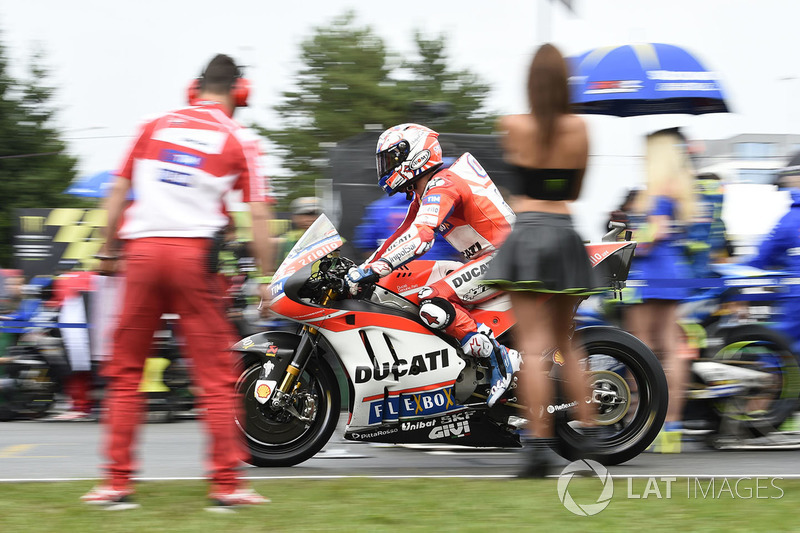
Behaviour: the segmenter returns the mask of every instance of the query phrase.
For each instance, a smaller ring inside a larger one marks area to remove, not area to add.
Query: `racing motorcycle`
[[[0,421],[41,418],[47,415],[56,401],[56,394],[62,390],[64,381],[69,372],[69,367],[61,338],[56,327],[58,313],[43,307],[41,299],[32,299],[25,303],[38,308],[30,322],[17,320],[9,316],[0,316],[0,332],[20,335],[15,344],[8,347],[0,356]]]
[[[351,296],[344,277],[354,263],[338,254],[343,241],[327,217],[322,214],[300,239],[278,269],[270,286],[271,311],[303,325],[299,332],[263,332],[242,339],[234,347],[244,366],[237,382],[238,406],[235,420],[249,446],[251,464],[258,466],[292,466],[311,458],[328,442],[339,420],[342,392],[330,361],[339,361],[346,377],[349,413],[344,436],[348,440],[389,443],[435,443],[482,447],[518,447],[528,411],[516,398],[516,381],[493,407],[486,406],[490,373],[487,366],[464,355],[457,340],[425,326],[418,314],[418,306],[405,298],[446,273],[447,262],[416,260]],[[596,421],[603,431],[593,437],[593,458],[606,464],[620,464],[638,455],[654,440],[664,421],[667,407],[667,386],[663,370],[653,353],[634,336],[613,327],[588,327],[574,331],[574,339],[587,354],[582,362],[590,377],[591,393],[584,400],[596,406]],[[554,415],[558,453],[570,460],[584,456],[586,438],[571,416],[574,405],[561,394],[563,356],[556,347],[542,355],[560,397],[545,409]],[[603,272],[613,290],[623,287],[636,243],[609,241],[586,246],[593,266]],[[477,321],[488,324],[503,343],[513,342],[513,321],[508,297],[498,296],[470,310]]]

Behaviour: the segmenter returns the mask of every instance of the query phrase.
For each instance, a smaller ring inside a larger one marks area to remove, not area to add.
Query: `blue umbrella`
[[[73,181],[69,187],[63,193],[79,196],[95,198],[102,198],[106,196],[112,186],[116,176],[112,171],[106,171],[95,174]]]
[[[568,59],[571,68],[570,95],[573,112],[581,114],[602,114],[626,117],[631,116],[666,114],[690,114],[723,113],[729,111],[720,88],[716,72],[708,71],[691,53],[680,47],[667,44],[652,43],[631,45],[600,47]]]

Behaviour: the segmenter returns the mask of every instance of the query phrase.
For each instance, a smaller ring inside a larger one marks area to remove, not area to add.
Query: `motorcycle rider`
[[[378,139],[376,154],[379,185],[391,196],[399,192],[405,192],[411,202],[404,220],[391,236],[361,265],[350,270],[347,279],[352,294],[357,294],[360,283],[374,282],[388,275],[395,269],[424,254],[431,248],[436,233],[440,234],[468,261],[436,281],[430,282],[409,299],[420,305],[419,315],[430,328],[440,330],[458,339],[465,354],[479,360],[488,360],[491,371],[491,390],[486,403],[491,407],[506,391],[519,364],[519,354],[498,343],[489,327],[474,321],[466,307],[485,301],[497,295],[499,291],[483,286],[480,282],[494,254],[510,232],[515,216],[486,172],[471,154],[465,153],[446,169],[442,169],[443,158],[437,132],[419,124],[407,123],[388,128]]]
[[[755,254],[744,261],[747,265],[762,269],[771,269],[782,270],[795,275],[800,275],[800,215],[800,152],[778,174],[775,183],[779,190],[787,191],[792,201],[789,209],[764,238],[759,245]],[[782,306],[780,318],[774,327],[793,341],[795,349],[800,347],[800,287],[795,284],[789,284],[785,295],[781,300]]]

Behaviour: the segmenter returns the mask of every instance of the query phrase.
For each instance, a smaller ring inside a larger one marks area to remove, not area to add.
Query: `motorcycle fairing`
[[[326,332],[325,338],[333,350],[337,353],[353,388],[352,409],[348,423],[348,430],[401,421],[408,418],[430,416],[457,409],[461,407],[454,394],[455,381],[466,365],[454,346],[425,330],[417,329],[419,325],[408,319],[393,317],[393,323],[379,326],[351,326],[348,330]]]
[[[518,434],[500,426],[489,417],[486,410],[462,409],[442,415],[361,429],[347,430],[344,435],[347,440],[371,442],[410,443],[428,442],[446,445],[458,445],[482,447],[521,447],[520,438]]]
[[[264,366],[262,373],[256,385],[254,392],[258,401],[263,404],[273,395],[277,385],[282,378],[300,342],[300,337],[292,333],[278,331],[262,332],[245,338],[236,343],[231,349],[242,354],[251,354],[256,356]]]
[[[287,255],[273,276],[269,289],[270,297],[270,306],[275,312],[284,316],[295,318],[294,314],[285,315],[278,309],[279,303],[285,296],[284,288],[287,280],[303,268],[312,268],[318,260],[342,247],[343,241],[330,220],[322,213],[301,237]],[[293,307],[290,305],[283,311],[291,313]]]
[[[454,270],[464,265],[456,261],[437,261],[417,260],[396,270],[380,280],[379,286],[394,293],[404,296],[415,294],[422,288],[441,279]],[[468,306],[473,317],[478,322],[488,325],[496,335],[500,335],[509,329],[515,323],[511,311],[510,298],[503,293],[493,298],[474,306]],[[413,305],[416,313],[417,307]]]
[[[634,241],[625,241],[621,242],[613,242],[591,243],[585,245],[592,267],[597,269],[600,278],[607,283],[612,289],[617,290],[624,288],[628,275],[636,244]]]

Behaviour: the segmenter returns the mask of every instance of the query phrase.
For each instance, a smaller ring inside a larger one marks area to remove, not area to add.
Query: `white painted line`
[[[18,479],[10,478],[0,478],[0,483],[16,483],[39,482],[62,482],[85,481],[97,481],[101,478],[16,478]]]
[[[512,479],[517,477],[513,474],[483,475],[448,475],[330,475],[242,476],[248,480],[327,480],[350,479]],[[636,479],[641,479],[674,477],[679,479],[690,478],[696,479],[729,478],[733,479],[762,477],[766,478],[789,479],[800,479],[800,474],[759,474],[745,473],[723,474],[668,474],[662,473],[640,474],[633,474],[615,473],[611,471],[613,479],[631,478]],[[70,482],[79,481],[98,481],[102,478],[77,478],[0,478],[0,483]],[[165,481],[207,481],[208,477],[164,477],[160,478],[146,477],[135,477],[134,481],[144,482]],[[552,479],[558,479],[557,475],[546,476]]]
[[[503,475],[490,475],[485,475],[318,475],[254,476],[243,475],[243,479],[254,480],[289,480],[293,479],[304,480],[353,479],[440,479],[457,478],[472,479],[495,478],[514,478],[513,474]],[[0,483],[47,482],[90,481],[96,481],[101,478],[79,478],[0,478]],[[134,481],[207,481],[208,477],[133,477]]]

